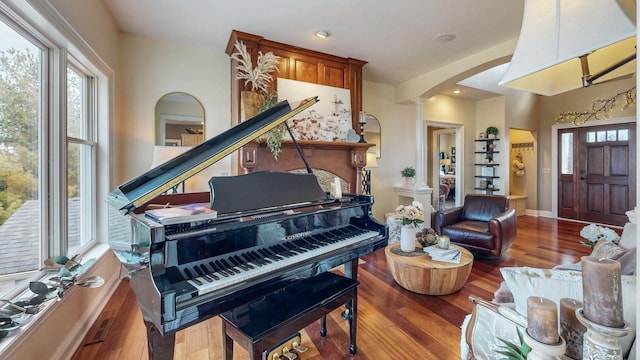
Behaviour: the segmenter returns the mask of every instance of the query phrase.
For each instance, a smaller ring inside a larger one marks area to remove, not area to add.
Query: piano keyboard
[[[266,274],[293,264],[325,254],[374,237],[380,235],[379,232],[363,230],[352,225],[343,228],[339,228],[257,249],[253,248],[239,253],[205,263],[187,266],[182,269],[183,275],[188,282],[198,290],[198,295],[206,294],[260,275]]]

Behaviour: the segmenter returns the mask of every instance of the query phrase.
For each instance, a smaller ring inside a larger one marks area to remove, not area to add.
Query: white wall
[[[117,93],[117,100],[120,105],[115,137],[117,149],[117,182],[122,183],[150,169],[153,151],[155,126],[154,122],[156,101],[169,92],[183,92],[193,95],[202,103],[205,113],[205,136],[211,138],[230,128],[230,61],[223,49],[216,51],[127,34],[121,34],[120,60],[122,69],[118,76]],[[213,174],[229,173],[231,161],[227,158],[214,165]]]
[[[393,186],[401,182],[400,171],[407,166],[415,166],[415,122],[416,112],[415,105],[401,105],[394,102],[395,95],[393,86],[373,82],[363,81],[363,110],[375,116],[379,120],[381,128],[381,156],[378,160],[378,167],[371,169],[371,185],[375,203],[373,207],[374,217],[380,221],[384,221],[384,214],[393,210]]]

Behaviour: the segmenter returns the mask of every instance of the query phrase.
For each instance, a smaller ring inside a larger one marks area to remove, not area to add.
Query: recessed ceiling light
[[[453,93],[456,94],[460,94],[461,92],[461,90],[454,90]]]
[[[327,30],[318,30],[314,32],[314,34],[315,36],[323,39],[327,38],[331,36],[331,32]]]
[[[436,36],[436,41],[444,43],[445,42],[449,42],[455,39],[457,35],[449,33],[445,33]]]

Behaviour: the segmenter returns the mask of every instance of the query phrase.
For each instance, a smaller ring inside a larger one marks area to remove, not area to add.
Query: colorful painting
[[[319,102],[313,106],[289,120],[288,124],[297,140],[347,141],[347,135],[352,128],[350,96],[350,91],[346,89],[327,86],[292,80],[277,78],[278,98],[293,103],[312,96],[318,96]]]

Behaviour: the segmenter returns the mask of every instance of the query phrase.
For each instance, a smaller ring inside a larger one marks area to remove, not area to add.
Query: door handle
[[[582,176],[581,175],[580,180],[585,180],[588,178],[583,176]]]

